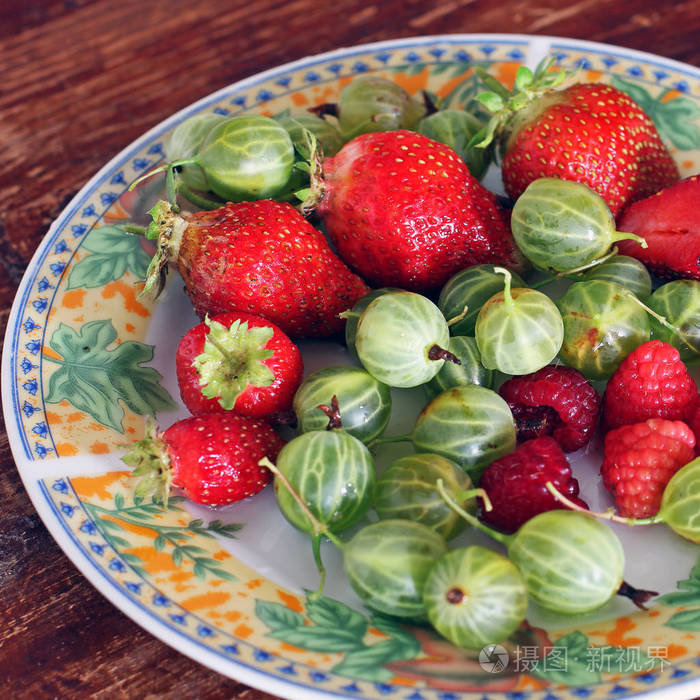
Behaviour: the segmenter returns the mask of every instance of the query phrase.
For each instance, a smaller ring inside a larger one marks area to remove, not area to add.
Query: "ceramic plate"
[[[30,264],[11,312],[2,367],[3,405],[14,458],[37,511],[65,553],[109,600],[162,641],[221,673],[286,698],[392,698],[396,700],[449,700],[463,698],[526,700],[637,697],[688,697],[700,695],[700,567],[693,569],[699,550],[662,527],[619,530],[627,555],[626,580],[667,595],[644,613],[620,598],[590,616],[562,618],[531,609],[526,626],[494,653],[458,650],[424,628],[387,621],[365,609],[344,580],[337,551],[326,545],[323,555],[332,574],[321,599],[308,602],[304,593],[318,584],[309,542],[279,515],[270,489],[247,501],[214,512],[174,498],[166,509],[133,500],[134,480],[120,460],[121,446],[142,437],[145,415],[154,413],[163,428],[186,414],[178,400],[173,354],[180,335],[197,322],[174,272],[157,305],[137,296],[150,255],[139,239],[121,234],[117,225],[146,211],[149,186],[128,194],[129,183],[163,160],[167,135],[182,120],[198,112],[275,114],[285,108],[299,110],[334,99],[347,82],[365,73],[387,76],[413,93],[429,88],[451,106],[467,104],[478,88],[473,69],[480,64],[505,83],[512,83],[518,65],[534,65],[548,53],[564,68],[580,67],[580,79],[610,82],[634,97],[654,120],[685,175],[700,171],[700,70],[662,58],[603,45],[553,38],[506,35],[456,35],[407,39],[352,48],[309,58],[258,75],[211,95],[160,124],[114,158],[79,192],[50,230]],[[595,472],[600,454],[595,446],[572,457],[586,500],[595,508],[610,505]],[[425,399],[420,390],[395,392],[391,433],[407,432]],[[302,346],[307,373],[325,365],[349,362],[342,344],[309,341]],[[391,455],[387,448],[377,456],[381,466]],[[484,540],[466,535],[460,542]]]

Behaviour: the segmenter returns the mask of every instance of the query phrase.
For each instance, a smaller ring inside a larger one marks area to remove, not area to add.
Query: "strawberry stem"
[[[443,500],[450,508],[464,519],[475,528],[486,534],[507,547],[514,540],[514,535],[509,535],[496,531],[480,522],[475,516],[469,513],[459,506],[449,495],[446,491],[442,479],[438,479],[436,483],[438,492]]]
[[[631,526],[653,524],[664,522],[663,517],[659,514],[646,518],[628,518],[618,515],[611,509],[604,512],[597,512],[588,510],[568,499],[565,495],[558,491],[551,481],[547,481],[545,485],[547,489],[554,498],[568,508],[597,518],[625,524]]]

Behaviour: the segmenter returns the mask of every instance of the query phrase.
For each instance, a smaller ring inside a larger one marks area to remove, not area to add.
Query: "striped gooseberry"
[[[448,342],[447,350],[460,360],[460,365],[453,362],[446,362],[437,374],[424,385],[429,397],[434,397],[450,388],[472,384],[483,386],[487,388],[492,388],[494,380],[494,371],[485,368],[481,362],[481,357],[475,338],[464,336],[451,336]]]
[[[605,255],[616,240],[633,239],[645,246],[645,240],[633,234],[616,232],[614,217],[603,198],[584,184],[573,181],[554,178],[540,178],[533,181],[518,198],[512,211],[511,226],[514,239],[519,249],[537,268],[561,272],[584,266]]]
[[[560,312],[554,302],[544,293],[528,288],[511,288],[511,273],[502,267],[495,270],[505,275],[505,288],[490,298],[479,311],[475,327],[475,336],[483,365],[489,369],[496,369],[509,375],[521,375],[535,372],[550,363],[558,353],[564,336],[564,328]]]
[[[429,452],[439,454],[458,463],[476,483],[485,468],[494,460],[514,450],[516,445],[516,431],[513,417],[508,405],[495,391],[476,385],[469,385],[449,389],[431,400],[420,413],[412,431],[408,436],[417,452]]]
[[[364,443],[371,441],[383,432],[390,418],[392,405],[391,394],[388,386],[380,382],[367,372],[359,367],[349,366],[331,366],[323,368],[306,377],[297,390],[293,399],[293,409],[297,419],[299,432],[305,433],[314,430],[325,430],[329,422],[329,417],[339,420],[339,425],[343,430]],[[333,396],[336,396],[338,415],[334,417],[328,415],[333,411]]]
[[[587,514],[573,510],[553,510],[540,513],[526,522],[513,534],[505,534],[489,528],[468,512],[458,506],[439,483],[438,488],[444,499],[472,525],[505,545],[510,559],[520,572],[531,599],[543,608],[565,614],[579,614],[593,610],[603,605],[615,594],[624,590],[640,593],[623,582],[624,554],[620,540],[609,527]]]
[[[437,480],[441,479],[456,502],[471,512],[476,512],[476,501],[474,497],[478,491],[474,489],[470,477],[454,462],[434,453],[420,453],[402,457],[392,462],[377,480],[374,504],[374,509],[380,519],[404,519],[424,524],[432,528],[447,540],[451,539],[461,532],[467,524],[445,503],[436,491]]]
[[[556,302],[562,316],[564,327],[564,337],[560,353],[561,359],[568,365],[580,371],[587,379],[596,380],[609,378],[628,354],[637,347],[650,339],[650,323],[648,314],[635,296],[628,290],[615,282],[604,280],[592,280],[574,283]]]
[[[651,317],[651,337],[667,342],[672,345],[678,350],[682,360],[687,362],[700,359],[700,281],[685,279],[672,281],[659,286],[647,300],[648,306],[657,314],[665,319],[666,323],[660,322],[657,317]]]
[[[475,545],[454,550],[439,559],[431,569],[424,586],[423,595],[429,621],[438,632],[457,646],[473,649],[481,649],[487,645],[501,642],[515,632],[525,619],[528,603],[528,593],[517,567],[504,556],[481,546]]]
[[[581,281],[604,280],[615,282],[627,288],[640,299],[644,300],[652,293],[652,282],[650,274],[645,265],[635,258],[623,255],[615,255],[591,268],[584,273]]]
[[[353,588],[362,600],[373,610],[398,617],[415,619],[424,617],[427,609],[423,600],[423,590],[426,579],[434,563],[447,552],[447,546],[443,537],[426,525],[402,519],[388,519],[369,524],[362,528],[347,542],[341,546],[344,570]]]
[[[390,386],[407,388],[423,384],[435,376],[444,364],[446,358],[457,361],[446,349],[449,338],[449,330],[446,322],[438,307],[426,297],[413,292],[398,291],[384,293],[372,300],[361,315],[357,326],[355,345],[359,360],[367,371],[380,381]]]
[[[449,279],[442,288],[437,303],[448,322],[451,334],[458,336],[473,336],[477,317],[482,306],[494,295],[503,290],[504,286],[504,279],[502,274],[495,271],[496,266],[489,264],[481,264],[466,268],[458,272]],[[528,286],[517,273],[511,272],[511,289]]]

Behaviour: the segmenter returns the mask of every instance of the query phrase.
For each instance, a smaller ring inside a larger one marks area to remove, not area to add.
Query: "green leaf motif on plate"
[[[657,601],[666,605],[683,606],[700,606],[700,556],[691,570],[687,579],[679,580],[677,586],[679,592],[666,594],[659,597]],[[668,619],[665,625],[678,630],[689,632],[700,631],[700,607],[695,607],[677,612]]]
[[[78,288],[96,288],[121,278],[128,269],[139,280],[145,279],[151,257],[141,246],[140,236],[128,234],[119,226],[108,225],[94,229],[83,242],[82,248],[90,253],[72,266],[67,279],[67,290]]]
[[[50,377],[46,403],[57,403],[65,399],[76,408],[87,413],[101,424],[123,433],[122,421],[124,414],[123,404],[138,415],[153,415],[161,411],[173,410],[177,406],[169,394],[159,383],[163,376],[153,368],[141,366],[153,359],[154,347],[135,341],[126,341],[109,348],[117,339],[117,332],[109,320],[97,320],[86,323],[77,331],[63,323],[53,332],[49,341],[49,347],[57,353],[61,360],[44,354],[44,360],[60,365]]]
[[[153,546],[156,551],[169,554],[177,567],[191,565],[194,575],[203,580],[208,575],[235,582],[237,577],[222,567],[221,563],[212,557],[206,549],[195,544],[195,536],[202,536],[210,539],[217,535],[235,539],[234,533],[244,526],[233,522],[225,525],[218,519],[206,525],[199,519],[191,520],[185,525],[168,525],[163,522],[163,516],[170,512],[177,514],[178,518],[189,515],[178,504],[184,499],[176,496],[169,498],[167,507],[153,501],[147,502],[137,499],[130,505],[126,505],[123,495],[119,492],[114,496],[113,509],[83,501],[86,511],[107,542],[136,573],[143,577],[149,576],[139,555],[123,550],[133,548],[133,543],[117,533],[131,532],[134,526],[151,530],[153,534]]]
[[[534,675],[552,682],[575,686],[589,685],[600,683],[602,679],[602,672],[611,673],[637,673],[663,666],[665,659],[650,657],[638,647],[591,646],[588,637],[582,632],[578,630],[556,640],[542,665],[536,664],[529,670]]]
[[[307,624],[305,617],[281,604],[260,600],[256,601],[256,615],[269,629],[268,636],[307,650],[342,653],[345,657],[331,670],[341,675],[377,682],[389,682],[394,674],[383,665],[394,661],[412,659],[419,655],[421,648],[417,638],[393,622],[388,622],[381,616],[367,617],[338,601],[321,596],[317,598],[306,596],[306,614],[311,624]],[[364,637],[370,626],[386,634],[389,638],[369,645],[365,644]]]
[[[654,122],[660,134],[677,148],[682,151],[700,149],[700,127],[694,123],[700,116],[700,106],[690,98],[681,96],[663,101],[671,90],[666,90],[655,98],[641,85],[627,81],[617,76],[613,76],[612,85],[624,92],[636,102]]]

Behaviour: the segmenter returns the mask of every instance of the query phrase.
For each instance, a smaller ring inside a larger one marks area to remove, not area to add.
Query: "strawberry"
[[[544,511],[563,507],[546,488],[546,482],[551,482],[559,492],[564,494],[577,505],[584,508],[589,507],[578,497],[579,489],[578,481],[572,476],[571,468],[561,448],[552,437],[542,436],[522,443],[515,451],[492,462],[483,473],[479,484],[486,492],[493,507],[491,511],[483,511],[480,517],[483,521],[505,532],[515,532],[524,522]]]
[[[257,493],[271,480],[269,469],[258,465],[262,458],[275,459],[284,442],[266,422],[229,412],[205,414],[177,421],[160,435],[152,424],[147,425],[146,437],[135,444],[123,458],[127,465],[134,467],[133,474],[142,477],[135,490],[135,496],[142,497],[154,492],[156,499],[166,503],[170,486],[182,490],[187,497],[197,503],[210,506],[220,506],[229,504]]]
[[[700,280],[700,223],[696,214],[700,206],[700,179],[696,176],[685,179],[651,196],[636,202],[626,208],[619,219],[617,228],[621,231],[637,234],[646,240],[647,249],[632,240],[625,240],[618,243],[620,253],[637,258],[659,276],[667,278],[688,278]]]
[[[514,94],[510,93],[492,77],[485,75],[485,83],[494,91],[480,96],[481,101],[495,114],[482,134],[479,145],[487,146],[494,137],[502,157],[502,177],[506,192],[516,200],[531,182],[542,177],[551,177],[583,183],[600,194],[615,216],[630,202],[646,197],[678,181],[679,173],[673,159],[660,137],[652,121],[628,95],[613,86],[595,83],[578,83],[564,89],[554,90],[568,75],[563,71],[552,73],[547,71],[550,63],[540,65],[534,74],[525,67],[519,68]]]
[[[259,315],[271,321],[292,337],[330,337],[342,332],[344,321],[337,315],[349,308],[370,289],[334,254],[322,233],[309,224],[290,204],[265,199],[251,202],[228,203],[215,210],[199,212],[185,218],[175,214],[167,202],[161,201],[150,211],[154,219],[147,236],[158,239],[158,250],[149,269],[145,293],[154,287],[161,287],[165,262],[176,262],[195,310],[200,317],[236,310]]]
[[[292,398],[302,379],[303,363],[299,349],[276,325],[258,316],[241,312],[229,312],[206,320],[189,330],[181,340],[176,351],[176,368],[181,397],[185,405],[192,414],[229,410],[252,417],[264,417],[274,413],[290,411],[292,404]]]
[[[317,209],[339,254],[352,269],[376,286],[395,286],[414,291],[427,291],[437,289],[459,270],[478,263],[496,263],[512,267],[522,267],[522,259],[512,240],[507,216],[492,194],[473,177],[462,160],[451,148],[419,134],[403,130],[363,134],[346,144],[337,155],[322,162],[322,195]]]
[[[626,357],[608,381],[602,401],[602,426],[605,431],[627,424],[637,423],[650,418],[690,421],[698,402],[698,389],[676,349],[665,341],[651,340],[639,346]]]
[[[518,441],[550,434],[566,452],[578,450],[589,442],[597,423],[601,398],[588,380],[577,370],[570,367],[549,365],[531,374],[512,378],[503,383],[499,389],[499,393],[509,405],[516,423]]]
[[[641,518],[651,517],[658,512],[664,488],[670,479],[677,471],[694,457],[695,435],[684,422],[653,418],[643,422],[625,425],[606,434],[604,445],[604,458],[601,470],[604,486],[614,496],[619,513],[622,517]]]

